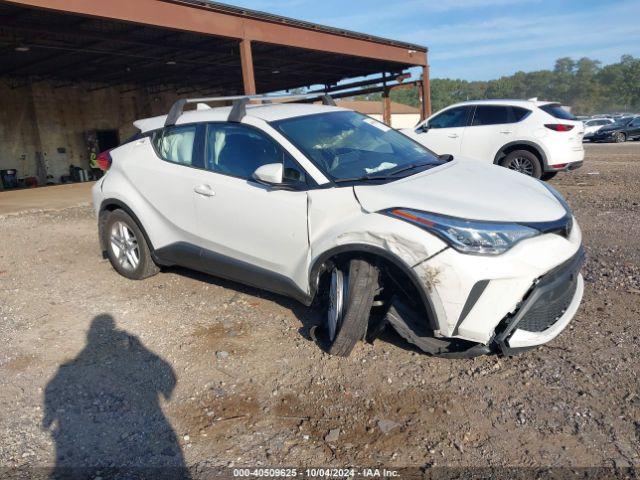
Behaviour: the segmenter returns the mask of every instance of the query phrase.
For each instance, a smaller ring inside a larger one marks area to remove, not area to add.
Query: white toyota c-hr
[[[542,182],[500,167],[445,156],[440,158],[413,140],[381,123],[347,109],[326,105],[285,103],[249,104],[248,97],[236,99],[232,107],[211,108],[197,100],[178,101],[167,115],[134,122],[141,133],[111,152],[111,167],[93,189],[94,208],[98,216],[101,247],[116,270],[129,279],[143,279],[158,272],[160,267],[178,265],[282,294],[325,310],[323,336],[328,352],[347,356],[357,342],[390,323],[401,335],[428,353],[447,356],[470,356],[494,352],[508,355],[552,340],[569,324],[583,296],[581,231],[561,195]],[[185,103],[198,103],[197,110],[183,111]]]

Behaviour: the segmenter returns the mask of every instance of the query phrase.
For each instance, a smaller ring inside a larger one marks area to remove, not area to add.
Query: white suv
[[[325,310],[325,345],[331,354],[347,355],[358,341],[390,322],[400,334],[427,352],[438,355],[469,356],[493,352],[508,354],[550,341],[564,329],[577,311],[583,293],[581,232],[564,200],[556,191],[537,180],[494,166],[439,157],[394,129],[358,113],[333,106],[286,103],[247,105],[247,97],[235,100],[234,107],[211,108],[201,103],[196,110],[183,112],[184,100],[174,105],[169,115],[134,122],[141,131],[137,137],[110,152],[112,166],[92,190],[101,244],[115,270],[129,279],[142,279],[158,272],[161,266],[179,265],[279,293]]]
[[[550,179],[558,172],[576,169],[582,165],[584,154],[582,139],[584,132],[583,124],[559,104],[532,100],[485,100],[459,103],[441,110],[413,129],[402,131],[438,154],[450,154],[489,163],[494,163],[536,178]]]

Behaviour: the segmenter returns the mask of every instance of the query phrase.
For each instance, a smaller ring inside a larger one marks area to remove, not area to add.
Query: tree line
[[[558,59],[553,70],[542,70],[530,72],[518,72],[512,75],[489,81],[472,81],[435,78],[431,80],[431,90],[432,108],[434,112],[451,104],[468,100],[500,98],[521,99],[537,97],[541,100],[553,100],[572,107],[572,113],[579,115],[589,115],[599,113],[632,112],[640,112],[640,58],[636,58],[631,55],[623,55],[619,62],[603,66],[600,61],[584,57],[577,60],[567,57]],[[392,90],[391,99],[396,102],[419,107],[419,101],[417,89]],[[380,99],[380,94],[368,96],[369,99]]]

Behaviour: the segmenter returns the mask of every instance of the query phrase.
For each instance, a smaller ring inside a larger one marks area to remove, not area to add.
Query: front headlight
[[[463,253],[486,255],[497,255],[505,252],[521,240],[539,235],[541,231],[518,224],[467,220],[408,209],[395,208],[388,210],[383,213],[412,223],[438,236],[455,249]]]

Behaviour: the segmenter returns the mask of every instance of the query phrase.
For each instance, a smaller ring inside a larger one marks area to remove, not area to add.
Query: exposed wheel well
[[[353,258],[365,259],[377,267],[380,273],[380,282],[381,290],[376,298],[386,303],[390,300],[393,295],[400,295],[427,323],[429,328],[433,330],[437,329],[437,319],[431,302],[421,287],[417,278],[410,268],[399,259],[381,249],[372,248],[367,246],[366,250],[357,248],[335,252],[326,255],[313,266],[311,276],[311,285],[314,305],[321,305],[324,299],[324,292],[327,292],[331,268],[335,265],[339,266],[347,264]]]
[[[511,144],[505,145],[497,154],[494,160],[494,164],[498,164],[509,154],[514,151],[519,150],[523,150],[528,151],[537,157],[541,164],[542,169],[545,170],[546,168],[546,160],[544,155],[540,149],[536,146],[530,143],[524,143],[516,142]]]

